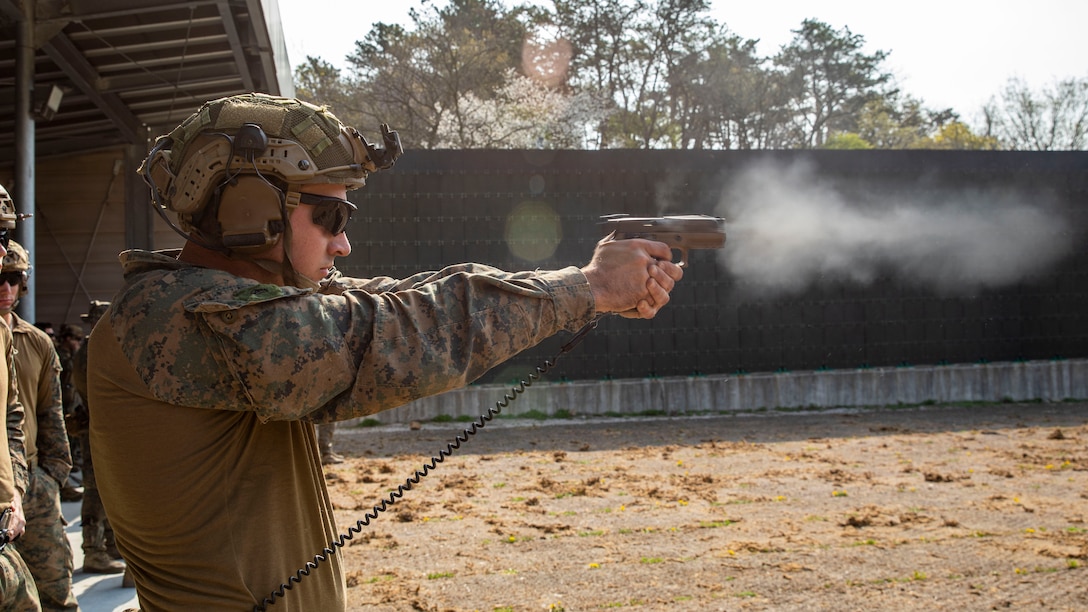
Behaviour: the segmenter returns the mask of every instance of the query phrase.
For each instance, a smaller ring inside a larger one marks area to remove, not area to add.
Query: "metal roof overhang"
[[[31,109],[37,110],[51,92],[63,94],[55,114],[38,113],[34,125],[35,157],[41,157],[95,150],[118,145],[145,145],[149,139],[172,129],[206,100],[253,91],[289,96],[295,95],[276,0],[0,0],[0,165],[10,165],[18,156],[16,136],[16,88],[23,86],[16,43],[28,7],[33,9],[33,91]]]

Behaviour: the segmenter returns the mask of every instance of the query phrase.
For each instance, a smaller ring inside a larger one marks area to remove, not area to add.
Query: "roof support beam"
[[[264,3],[259,0],[245,0],[250,20],[250,29],[256,38],[255,42],[259,57],[256,63],[257,69],[262,71],[261,77],[263,82],[263,86],[269,93],[291,97],[295,96],[293,81],[292,68],[286,62],[282,66],[277,66],[276,59],[277,50],[284,48],[278,39],[274,42],[270,35],[271,31],[270,22],[274,22],[278,26],[280,22],[280,17],[277,6],[273,3]],[[265,13],[267,7],[275,13],[271,15]],[[277,27],[276,31],[281,38],[283,33]],[[281,68],[287,71],[281,74]]]
[[[75,46],[64,34],[59,34],[44,45],[43,49],[85,95],[115,123],[126,142],[133,144],[142,144],[144,140],[144,131],[139,120],[116,94],[100,92],[97,88],[98,75],[96,71]]]
[[[233,52],[235,64],[239,71],[239,75],[246,90],[251,91],[255,90],[253,75],[250,69],[239,33],[230,7],[226,1],[219,1],[218,7],[226,34],[230,42],[230,47]]]

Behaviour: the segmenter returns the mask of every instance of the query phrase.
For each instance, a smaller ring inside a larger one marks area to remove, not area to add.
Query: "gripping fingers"
[[[655,281],[668,292],[671,292],[675,286],[675,283],[681,279],[683,275],[683,268],[671,262],[658,260],[648,267],[648,272],[651,279]]]
[[[670,292],[674,288],[676,279],[660,267],[662,262],[656,262],[648,266],[649,277],[646,284],[647,297],[639,300],[636,309],[638,318],[651,319],[670,301]],[[679,270],[679,266],[673,266]]]

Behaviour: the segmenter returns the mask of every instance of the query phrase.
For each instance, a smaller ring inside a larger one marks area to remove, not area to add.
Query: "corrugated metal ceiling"
[[[34,86],[37,98],[44,98],[56,85],[63,93],[59,110],[51,119],[38,119],[34,125],[37,157],[91,150],[122,144],[141,144],[176,125],[206,100],[251,91],[294,96],[276,0],[0,0],[0,164],[10,164],[14,158],[15,90],[18,73],[16,39],[24,4],[32,3],[35,11],[34,48]]]

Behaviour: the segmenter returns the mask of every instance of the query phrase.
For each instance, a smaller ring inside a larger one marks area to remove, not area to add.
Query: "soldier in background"
[[[31,271],[28,252],[16,241],[10,241],[0,274],[0,318],[13,334],[18,391],[25,411],[24,427],[26,456],[29,470],[29,485],[23,504],[27,526],[25,534],[16,546],[33,575],[43,610],[79,610],[72,588],[73,558],[61,507],[60,488],[67,481],[71,465],[68,437],[65,427],[60,390],[60,362],[52,339],[44,332],[18,316],[13,310],[27,291],[27,280]]]
[[[34,326],[46,333],[53,342],[55,348],[59,348],[59,341],[56,335],[55,328],[51,322],[41,321],[35,321]]]
[[[88,425],[86,412],[81,396],[77,393],[72,377],[72,357],[82,344],[84,339],[83,329],[78,325],[62,324],[56,340],[57,351],[61,366],[60,380],[62,403],[72,457],[73,473],[82,471],[83,457],[80,433],[86,433]],[[65,502],[80,501],[83,497],[83,489],[81,480],[71,474],[61,490],[61,499]]]
[[[25,519],[21,503],[29,484],[29,477],[24,445],[25,437],[22,429],[24,420],[23,408],[19,401],[14,366],[14,351],[11,330],[6,326],[0,324],[0,355],[5,360],[0,366],[0,403],[7,407],[5,428],[0,428],[0,610],[40,610],[37,590],[30,572],[18,551],[10,543],[24,535]],[[6,190],[0,184],[0,263],[7,252],[11,232],[14,228],[17,217],[14,205]]]
[[[88,573],[109,574],[125,572],[126,567],[116,546],[115,540],[98,491],[88,429],[85,425],[78,437],[84,452],[83,479],[84,491],[81,513],[84,559],[83,572]],[[90,406],[87,400],[87,345],[85,339],[72,358],[74,385],[81,399],[88,424],[90,419]],[[81,315],[81,319],[91,330],[109,306],[109,302],[95,300],[90,302],[88,312]],[[124,586],[130,586],[126,580]]]
[[[339,464],[344,462],[343,456],[335,452],[333,448],[333,438],[337,423],[325,423],[317,425],[317,433],[319,446],[321,454],[321,464],[326,465]]]

